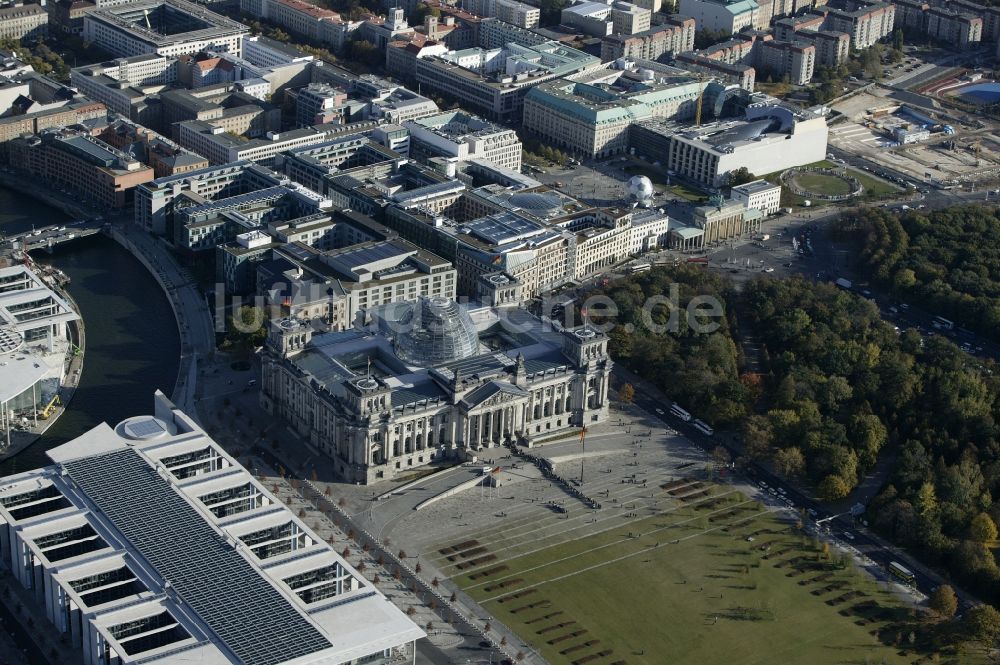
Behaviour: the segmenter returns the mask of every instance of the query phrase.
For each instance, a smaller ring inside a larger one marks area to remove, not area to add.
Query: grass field
[[[864,193],[874,196],[880,196],[899,193],[901,188],[866,174],[854,170],[852,173],[864,187]]]
[[[443,544],[435,561],[459,586],[535,648],[552,665],[600,665],[736,663],[743,665],[783,663],[838,664],[931,662],[918,637],[909,645],[911,612],[888,591],[761,507],[732,490],[682,479],[657,490],[669,494],[660,514],[629,522],[595,525],[585,536],[546,531],[538,518],[476,534],[460,543]]]
[[[850,184],[844,179],[826,174],[804,172],[794,176],[795,183],[806,190],[814,194],[834,196],[850,194],[852,189]]]

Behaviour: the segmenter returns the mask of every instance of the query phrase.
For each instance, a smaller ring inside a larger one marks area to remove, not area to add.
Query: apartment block
[[[609,35],[602,39],[601,50],[601,61],[608,62],[621,58],[649,60],[657,60],[662,57],[693,50],[696,27],[696,20],[689,18],[670,16],[666,23],[655,26],[647,30],[630,35],[620,34]]]

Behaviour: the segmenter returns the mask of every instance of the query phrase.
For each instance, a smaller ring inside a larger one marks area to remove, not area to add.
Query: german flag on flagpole
[[[580,432],[580,438],[582,441],[585,437],[587,430],[586,426],[583,426]]]

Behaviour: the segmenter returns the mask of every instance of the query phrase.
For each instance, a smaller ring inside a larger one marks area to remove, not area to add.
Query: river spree
[[[86,332],[86,352],[79,386],[67,409],[41,439],[16,456],[0,464],[0,476],[48,464],[44,451],[79,435],[103,421],[114,425],[128,417],[149,412],[152,406],[152,393],[157,388],[169,395],[173,390],[178,367],[179,337],[171,309],[163,291],[141,263],[114,241],[101,235],[66,243],[50,255],[40,250],[32,255],[36,261],[53,265],[66,273],[71,280],[68,290],[79,306]],[[7,233],[68,221],[62,213],[10,190],[0,189],[0,231]]]

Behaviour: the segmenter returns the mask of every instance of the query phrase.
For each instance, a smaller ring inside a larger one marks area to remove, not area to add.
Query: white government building
[[[274,322],[262,360],[261,404],[268,413],[284,418],[304,437],[335,461],[338,473],[347,481],[368,483],[395,477],[443,458],[473,459],[480,450],[513,441],[529,444],[536,439],[605,420],[608,414],[608,386],[612,365],[607,349],[608,337],[590,327],[553,331],[522,309],[497,309],[481,305],[461,305],[447,298],[433,297],[387,305],[374,311],[375,329],[313,334],[308,326],[291,319]]]
[[[64,377],[67,358],[72,349],[67,325],[80,319],[71,305],[46,285],[36,273],[23,265],[0,268],[0,449],[10,446],[10,429],[30,422],[35,424],[38,411],[58,393]]]
[[[47,452],[54,465],[1,479],[0,488],[0,562],[33,597],[51,622],[53,638],[63,637],[81,650],[84,665],[168,664],[237,665],[385,664],[414,661],[414,642],[426,634],[160,392],[155,393],[154,415],[129,418],[113,428],[104,423],[68,443]]]

